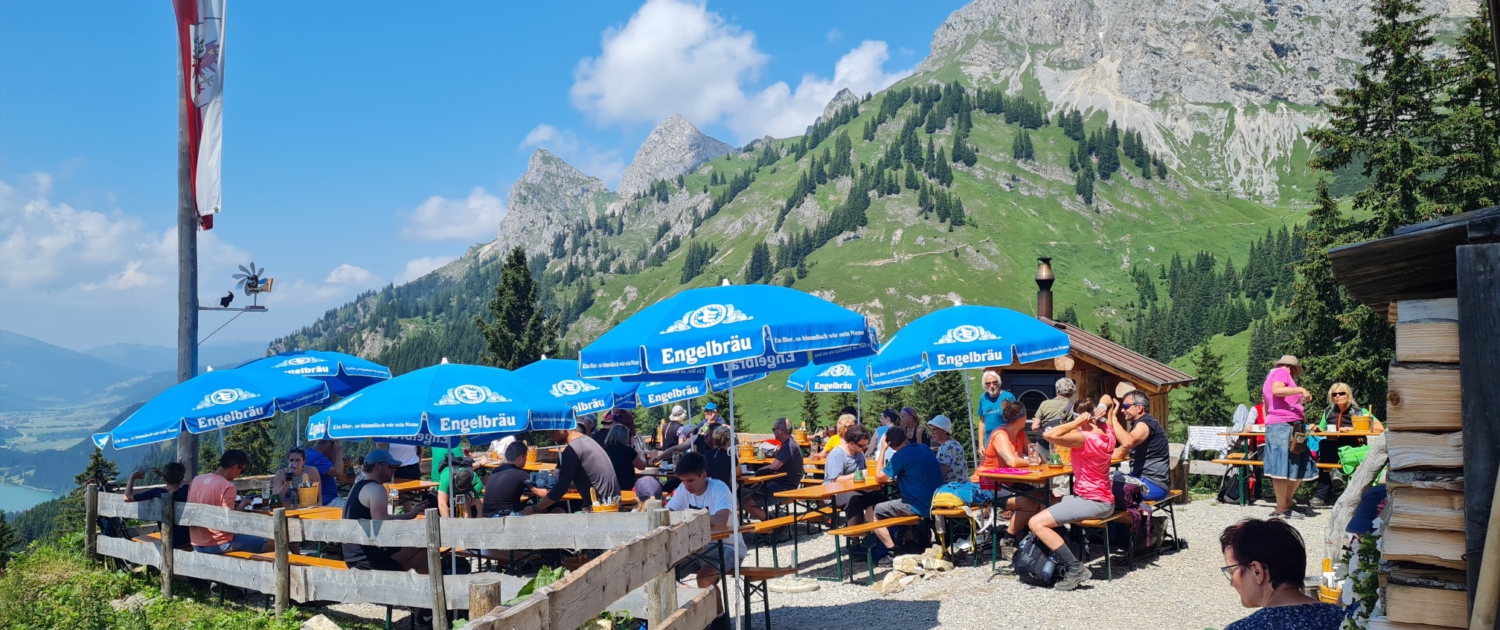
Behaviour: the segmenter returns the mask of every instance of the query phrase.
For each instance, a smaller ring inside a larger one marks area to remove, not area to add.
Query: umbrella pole
[[[862,414],[863,414],[862,396],[863,388],[857,385],[856,387],[857,403],[856,411],[857,413],[857,419],[863,424]]]
[[[731,365],[729,369],[729,422],[731,437],[730,451],[731,459],[731,497],[733,498],[731,522],[732,528],[731,541],[733,545],[730,551],[730,556],[734,564],[734,578],[737,585],[741,578],[738,548],[741,543],[739,530],[740,506],[738,491],[739,462],[737,457],[738,453],[738,434],[735,430],[734,401],[734,373]],[[731,607],[730,615],[734,617],[736,630],[741,630],[743,615],[735,614],[735,610]]]
[[[295,442],[297,446],[301,446],[302,440],[302,412],[300,407],[297,411],[295,431]]]
[[[981,454],[975,426],[973,403],[969,382],[969,375],[968,370],[963,370],[962,375],[965,387],[966,399],[966,404],[968,407],[968,421],[971,431],[971,439],[973,444],[974,468],[977,472],[981,458]]]
[[[226,450],[224,433],[222,427],[217,430],[220,448],[221,457]]]

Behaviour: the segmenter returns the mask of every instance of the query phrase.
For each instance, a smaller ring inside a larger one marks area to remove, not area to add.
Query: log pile
[[[1400,624],[1459,628],[1467,626],[1467,597],[1463,575],[1466,565],[1463,477],[1463,422],[1459,356],[1458,300],[1454,299],[1400,301],[1392,305],[1396,323],[1396,357],[1390,368],[1386,443],[1389,456],[1387,525],[1382,542],[1382,557],[1389,570],[1381,579],[1389,627],[1408,627]]]

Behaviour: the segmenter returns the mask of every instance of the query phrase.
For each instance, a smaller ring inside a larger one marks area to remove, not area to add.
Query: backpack
[[[1051,587],[1060,577],[1060,566],[1052,551],[1039,541],[1034,533],[1028,533],[1018,544],[1014,554],[1012,567],[1015,573],[1023,583],[1039,586]]]
[[[1111,484],[1115,510],[1127,510],[1139,508],[1142,504],[1146,488],[1141,481],[1132,477],[1117,472],[1112,475]]]
[[[978,483],[964,482],[945,483],[936,490],[931,501],[931,508],[957,508],[987,504],[993,501],[993,492],[981,489]]]
[[[1240,483],[1243,476],[1248,496],[1247,504],[1253,504],[1259,497],[1259,476],[1247,466],[1232,466],[1223,475],[1217,497],[1218,502],[1229,504],[1240,504]]]

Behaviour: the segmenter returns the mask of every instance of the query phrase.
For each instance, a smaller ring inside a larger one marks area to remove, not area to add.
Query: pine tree
[[[1061,314],[1056,321],[1064,322],[1079,327],[1078,316],[1074,307],[1075,306],[1069,305]]]
[[[1035,155],[1033,143],[1029,132],[1022,132],[1023,154],[1023,159],[1030,161],[1034,159]]]
[[[1440,76],[1434,65],[1432,25],[1436,15],[1423,15],[1416,0],[1373,0],[1370,9],[1375,18],[1373,28],[1360,34],[1367,61],[1356,73],[1352,87],[1335,90],[1337,103],[1329,105],[1330,123],[1306,133],[1318,150],[1308,165],[1330,172],[1350,164],[1358,157],[1365,157],[1364,174],[1371,179],[1368,187],[1353,196],[1354,210],[1373,215],[1373,225],[1365,237],[1380,238],[1392,235],[1396,228],[1422,219],[1420,190],[1426,165],[1433,159],[1422,143],[1432,134]]]
[[[775,271],[771,266],[769,246],[762,242],[754,244],[744,275],[744,283],[750,284],[769,280]]]
[[[906,188],[912,190],[919,190],[921,187],[921,182],[915,168],[909,163],[905,166],[904,184]]]
[[[1071,171],[1077,173],[1079,166],[1075,150],[1071,149],[1070,150],[1068,162],[1068,166]]]
[[[19,536],[15,530],[7,521],[4,510],[0,510],[0,572],[3,572],[11,558],[11,550],[18,546],[20,542]]]
[[[114,461],[106,458],[101,450],[95,449],[90,452],[89,460],[83,471],[74,476],[76,492],[92,483],[102,487],[112,486],[116,483],[120,475],[118,467]]]
[[[803,394],[802,401],[801,414],[800,418],[802,425],[810,431],[818,429],[821,425],[819,415],[819,402],[816,394],[809,390]]]
[[[856,407],[858,402],[858,398],[856,394],[851,392],[841,392],[833,394],[826,415],[830,420],[829,425],[835,425],[844,407]]]
[[[528,266],[524,248],[516,247],[510,253],[501,270],[500,279],[495,289],[495,296],[487,305],[493,324],[476,315],[475,324],[486,341],[486,350],[482,359],[486,364],[507,369],[514,369],[538,360],[543,354],[556,354],[557,337],[559,325],[557,317],[545,318],[539,307],[536,282]]]
[[[237,425],[228,430],[225,437],[225,448],[245,451],[249,457],[250,463],[245,475],[257,475],[270,474],[279,468],[280,457],[277,456],[275,443],[270,434],[271,421],[258,421]]]
[[[1108,321],[1101,321],[1099,329],[1098,336],[1106,340],[1112,341],[1116,341],[1110,324]]]
[[[1423,213],[1432,215],[1460,213],[1500,203],[1500,90],[1497,86],[1487,5],[1480,5],[1479,14],[1468,20],[1456,44],[1455,57],[1440,62],[1439,71],[1447,91],[1428,143],[1437,162],[1432,168],[1437,176],[1424,179],[1424,195],[1431,205]]]
[[[1188,388],[1187,404],[1174,414],[1173,423],[1189,426],[1228,426],[1232,424],[1233,414],[1233,404],[1227,390],[1226,381],[1223,371],[1223,357],[1213,352],[1206,342],[1200,348],[1200,352],[1195,358],[1195,380]]]

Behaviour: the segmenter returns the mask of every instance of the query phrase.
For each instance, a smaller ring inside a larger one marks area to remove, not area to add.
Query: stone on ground
[[[924,573],[924,557],[915,555],[904,555],[893,558],[893,570],[908,574],[919,574]]]
[[[322,614],[320,614],[311,618],[302,624],[299,630],[341,630],[340,626]]]
[[[914,577],[897,570],[891,570],[881,582],[876,585],[875,589],[882,594],[889,595],[901,592],[910,582],[903,582],[903,578]]]

